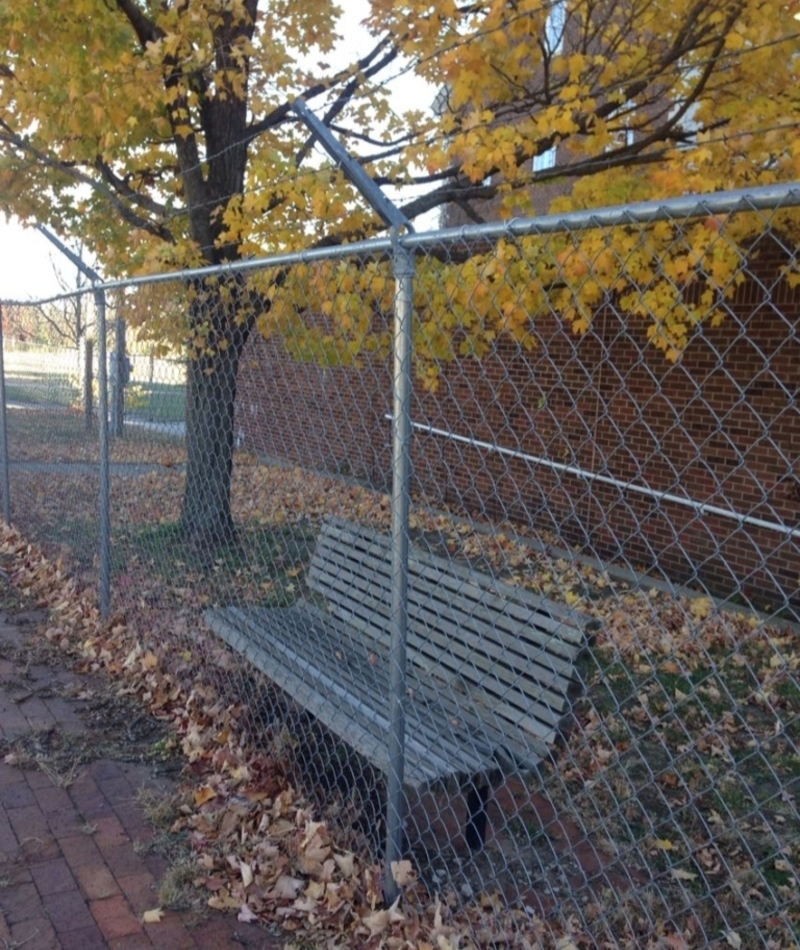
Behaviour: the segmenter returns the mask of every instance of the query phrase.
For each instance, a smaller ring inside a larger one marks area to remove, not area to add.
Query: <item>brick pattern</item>
[[[601,557],[724,594],[738,592],[758,604],[797,604],[800,546],[791,535],[565,471],[565,466],[734,512],[752,519],[797,529],[800,516],[800,288],[792,289],[780,274],[785,262],[777,245],[769,244],[755,254],[722,327],[700,327],[679,363],[671,364],[647,342],[646,325],[620,316],[611,306],[599,311],[589,332],[578,338],[553,314],[538,314],[532,324],[537,346],[531,353],[505,339],[485,358],[443,364],[437,393],[415,389],[413,421],[463,438],[464,442],[416,430],[413,448],[414,487],[434,502],[551,531],[564,542]],[[322,471],[353,475],[381,489],[390,485],[391,370],[388,362],[366,358],[362,369],[327,368],[291,360],[278,339],[252,338],[241,363],[237,409],[237,443],[243,448]],[[521,458],[468,444],[472,439],[498,445],[530,458]]]
[[[154,779],[149,765],[101,760],[89,764],[66,788],[56,786],[46,772],[19,768],[0,759],[0,947],[24,947],[28,950],[213,950],[278,947],[282,943],[258,926],[238,923],[233,917],[214,914],[199,927],[188,926],[187,915],[169,910],[159,924],[144,925],[143,912],[158,906],[158,889],[167,864],[160,856],[137,852],[133,843],[152,841],[153,834],[137,804],[137,793],[143,785],[166,794],[170,787],[165,778]],[[13,740],[33,730],[56,728],[75,733],[86,729],[74,702],[52,695],[51,686],[68,684],[74,677],[61,669],[32,665],[26,669],[26,692],[49,698],[20,698],[19,673],[9,660],[0,660],[0,740]],[[25,631],[0,615],[0,643],[25,644]]]

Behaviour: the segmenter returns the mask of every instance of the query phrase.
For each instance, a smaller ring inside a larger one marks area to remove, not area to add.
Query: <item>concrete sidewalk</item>
[[[142,913],[159,906],[158,888],[169,866],[164,858],[145,847],[155,836],[137,801],[143,786],[163,796],[175,785],[168,777],[155,775],[152,764],[101,758],[84,764],[67,777],[39,767],[27,758],[14,765],[0,759],[0,948],[32,950],[72,950],[160,948],[164,950],[219,950],[244,947],[275,950],[283,943],[264,929],[213,912],[198,925],[189,912],[167,911],[159,923],[143,924]],[[9,613],[3,607],[8,588],[0,582],[0,738],[4,752],[16,741],[41,735],[84,736],[93,729],[79,696],[97,684],[98,679],[44,663],[30,649],[37,616]]]

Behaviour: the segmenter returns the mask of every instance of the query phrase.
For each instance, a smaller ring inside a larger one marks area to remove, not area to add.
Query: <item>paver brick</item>
[[[48,785],[32,789],[36,803],[46,812],[57,810],[72,809],[73,805],[69,796],[65,789]]]
[[[0,787],[11,784],[16,784],[25,778],[16,767],[0,761]]]
[[[25,777],[15,765],[9,765],[5,762],[0,761],[0,788],[3,788],[7,785],[16,785],[20,782],[25,782]]]
[[[4,708],[2,711],[2,731],[4,738],[12,741],[30,732],[31,727],[28,721],[20,711],[14,708]]]
[[[16,783],[6,785],[0,788],[0,803],[8,810],[17,809],[23,807],[28,807],[37,805],[37,801],[33,791],[25,780],[22,779]]]
[[[24,839],[33,838],[41,839],[50,836],[50,828],[47,818],[37,804],[29,806],[7,810],[7,814],[17,839],[22,846]]]
[[[142,932],[142,926],[122,894],[90,902],[90,906],[92,914],[105,937],[110,940]]]
[[[149,871],[143,869],[139,873],[117,877],[117,883],[122,892],[137,915],[141,915],[147,910],[154,908],[158,903],[158,898],[155,879]]]
[[[76,801],[76,806],[85,820],[90,821],[95,821],[106,818],[113,817],[113,809],[110,803],[99,790],[96,794],[84,797],[79,795],[73,796],[73,801]]]
[[[32,696],[20,704],[20,709],[24,717],[27,721],[30,729],[37,731],[48,728],[57,724],[57,720],[55,719],[43,700],[36,696]]]
[[[95,864],[81,866],[75,869],[75,874],[82,892],[91,901],[97,900],[121,894],[121,889],[112,873],[104,863],[99,862]]]
[[[177,921],[162,921],[161,923],[152,925],[146,929],[155,950],[194,950],[196,944],[192,933]]]
[[[10,853],[16,851],[18,844],[16,837],[10,824],[2,810],[0,808],[0,856],[3,853]]]
[[[9,926],[28,919],[35,919],[41,912],[41,903],[40,896],[33,882],[24,882],[18,884],[14,884],[3,890],[2,895],[2,908]]]
[[[20,773],[32,789],[45,788],[52,787],[52,780],[46,772],[38,768],[34,769],[25,769]]]
[[[98,925],[94,924],[91,926],[59,935],[62,950],[105,950],[109,945]]]
[[[74,836],[80,829],[83,823],[82,818],[74,807],[56,809],[48,812],[47,817],[47,822],[54,836],[59,839]]]
[[[96,827],[94,834],[95,843],[101,851],[120,846],[131,842],[122,824],[116,816],[112,814],[97,818],[92,822]]]
[[[9,947],[23,947],[27,950],[60,950],[60,943],[49,921],[45,916],[22,921],[12,926]]]
[[[87,903],[82,894],[77,889],[60,894],[52,895],[47,902],[47,913],[57,933],[63,933],[90,927],[94,922]]]
[[[140,933],[127,936],[108,942],[107,947],[111,950],[152,950],[153,946],[148,935],[144,933]]]
[[[117,878],[138,874],[148,870],[144,858],[135,853],[132,843],[128,842],[114,847],[100,848],[109,867]]]
[[[151,841],[154,836],[138,802],[139,788],[146,787],[167,795],[173,786],[169,778],[153,776],[149,765],[101,760],[86,767],[66,789],[55,785],[49,773],[33,768],[19,768],[0,760],[0,874],[9,882],[0,891],[0,947],[18,945],[30,950],[230,950],[243,946],[276,948],[280,943],[258,927],[238,924],[232,917],[214,917],[196,929],[187,928],[185,915],[170,911],[159,924],[143,925],[142,913],[158,906],[157,884],[169,867],[167,860],[159,854],[141,856],[134,851],[133,839]],[[79,712],[80,701],[44,696],[42,686],[71,681],[69,676],[48,666],[29,669],[39,693],[16,705],[0,682],[0,737],[27,734],[34,728],[56,724],[62,729],[85,731]],[[29,633],[14,628],[10,635],[22,646]],[[9,632],[0,618],[0,641],[9,642]]]
[[[17,858],[20,862],[24,862],[29,866],[40,864],[58,857],[61,852],[56,839],[49,833],[41,837],[27,837],[21,840],[17,853]]]
[[[90,834],[78,833],[78,834],[60,839],[60,848],[67,862],[74,871],[86,865],[96,865],[102,862],[102,857]]]
[[[76,888],[76,882],[67,863],[64,858],[60,857],[35,866],[31,868],[32,877],[40,896],[45,897]]]

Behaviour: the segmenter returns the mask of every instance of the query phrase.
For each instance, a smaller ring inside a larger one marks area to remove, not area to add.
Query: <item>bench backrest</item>
[[[575,660],[586,643],[581,617],[573,611],[517,587],[412,547],[409,556],[407,656],[410,667],[426,674],[439,686],[487,708],[495,719],[503,720],[549,744],[556,738],[575,683]],[[390,537],[338,520],[325,523],[307,575],[310,587],[325,598],[329,609],[337,618],[371,639],[380,657],[388,652],[391,624],[391,560]]]

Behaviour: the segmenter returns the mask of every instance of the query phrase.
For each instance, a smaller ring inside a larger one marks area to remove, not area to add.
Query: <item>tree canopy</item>
[[[337,67],[352,38],[342,35],[341,8],[328,0],[73,0],[4,0],[0,16],[0,208],[83,239],[109,276],[233,261],[256,254],[366,238],[385,227],[336,167],[323,160],[290,104],[301,97],[382,185],[417,188],[401,205],[410,220],[438,206],[457,206],[476,221],[490,200],[493,214],[514,215],[531,210],[538,185],[555,180],[568,184],[556,202],[563,209],[800,178],[798,2],[777,0],[364,0],[364,23],[371,39],[357,60]],[[699,319],[719,311],[679,300],[682,289],[697,271],[718,281],[712,299],[730,292],[744,225],[722,244],[702,222],[675,239],[670,225],[652,229],[646,241],[631,236],[628,248],[609,247],[602,237],[500,247],[489,259],[472,256],[421,276],[419,354],[432,361],[454,355],[454,344],[479,355],[501,331],[526,342],[528,322],[544,301],[557,306],[578,332],[587,326],[598,298],[611,289],[630,313],[650,320],[653,341],[674,357]],[[253,326],[269,332],[309,309],[298,305],[262,284],[259,305],[242,306],[242,295],[220,283],[204,287],[201,305],[188,303],[181,321],[150,311],[151,332],[194,344],[196,401],[190,398],[190,483],[192,468],[191,432],[212,408],[202,381],[217,373],[228,403],[221,473],[228,472],[237,361]],[[330,305],[339,359],[374,343],[364,313],[353,313],[352,293],[379,303],[391,290],[377,265],[347,279],[342,303]],[[387,80],[405,74],[422,76],[438,94],[434,111],[390,95]],[[558,147],[557,164],[540,161]]]
[[[324,61],[347,43],[339,34],[340,9],[332,2],[293,3],[283,0],[77,0],[67,6],[54,0],[6,0],[0,12],[5,51],[0,54],[0,179],[4,209],[86,238],[109,274],[208,263],[371,233],[379,224],[340,173],[320,163],[306,130],[288,106],[302,96],[383,184],[428,183],[429,193],[405,202],[409,217],[450,201],[466,205],[499,194],[501,214],[518,213],[531,206],[531,186],[552,178],[575,180],[567,202],[577,206],[800,178],[799,111],[797,4],[777,0],[480,0],[470,3],[373,0],[363,6],[373,46],[349,66],[333,70]],[[440,92],[438,109],[402,108],[389,96],[386,80],[404,70],[421,76]],[[534,172],[531,159],[560,143],[559,165]]]

